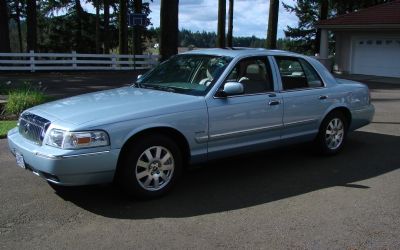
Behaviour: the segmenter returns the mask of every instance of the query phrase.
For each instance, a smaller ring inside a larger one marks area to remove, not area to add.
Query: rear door
[[[312,65],[302,58],[283,56],[275,56],[276,64],[278,68],[282,86],[281,94],[283,99],[284,112],[283,115],[283,122],[282,139],[290,139],[309,140],[317,134],[319,127],[319,122],[322,116],[329,107],[331,102],[328,94],[328,90],[325,86],[321,78]]]

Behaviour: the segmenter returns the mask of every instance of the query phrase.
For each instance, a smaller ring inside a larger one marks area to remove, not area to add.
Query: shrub
[[[23,111],[28,108],[41,104],[49,100],[39,87],[33,87],[30,83],[26,83],[21,87],[16,89],[10,90],[8,94],[8,98],[7,102],[5,106],[5,113],[10,114],[19,115]]]

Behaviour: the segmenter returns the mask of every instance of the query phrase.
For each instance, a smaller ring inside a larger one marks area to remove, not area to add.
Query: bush
[[[25,83],[24,86],[20,87],[16,89],[13,89],[8,92],[8,98],[7,102],[5,106],[5,113],[11,115],[18,115],[24,110],[29,108],[43,103],[49,100],[48,99],[41,88],[40,83],[38,87],[34,87],[29,83]]]

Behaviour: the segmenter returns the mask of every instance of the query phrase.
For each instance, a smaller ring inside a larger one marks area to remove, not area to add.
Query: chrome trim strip
[[[271,130],[278,129],[282,127],[288,127],[302,124],[306,124],[316,122],[319,120],[317,119],[306,119],[308,120],[303,120],[287,123],[286,122],[283,126],[279,124],[280,125],[274,125],[255,128],[229,132],[226,133],[214,134],[215,135],[197,137],[196,136],[195,141],[199,143],[204,143],[210,141],[214,141],[218,140],[227,139],[231,137],[242,136],[254,133],[266,131]]]
[[[297,121],[286,123],[285,122],[284,127],[293,126],[303,124],[312,123],[318,121],[318,119],[306,119],[308,120],[303,120]]]
[[[86,153],[70,155],[63,155],[59,156],[53,155],[48,155],[37,152],[35,152],[35,156],[36,155],[40,157],[49,159],[54,160],[63,159],[74,158],[84,156],[92,156],[107,153],[111,152],[108,150],[104,151],[90,153]]]
[[[299,88],[284,90],[279,91],[279,93],[288,93],[292,92],[307,91],[319,89],[324,89],[328,87],[324,86],[322,87],[311,87]]]
[[[236,131],[235,131],[224,133],[217,134],[208,136],[196,137],[196,141],[200,143],[203,143],[209,141],[214,141],[219,140],[226,139],[238,136],[242,136],[255,133],[271,130],[278,129],[282,127],[281,123],[278,125],[274,125],[261,127]]]
[[[263,92],[247,94],[231,95],[232,96],[221,97],[213,96],[214,99],[222,99],[233,98],[240,97],[255,96],[262,95],[266,96],[265,95],[270,98],[274,98],[267,95],[270,95],[275,94],[275,96],[277,92],[271,91],[273,92],[269,91],[267,92]]]
[[[207,142],[209,138],[207,134],[206,136],[195,137],[195,141],[198,143],[206,143]]]

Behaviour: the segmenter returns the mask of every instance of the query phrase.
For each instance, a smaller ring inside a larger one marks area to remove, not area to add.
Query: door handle
[[[319,100],[324,100],[328,98],[329,97],[325,95],[321,95],[319,98]]]
[[[280,103],[280,101],[278,100],[271,100],[271,102],[270,100],[268,104],[271,106],[275,105],[279,105]]]

